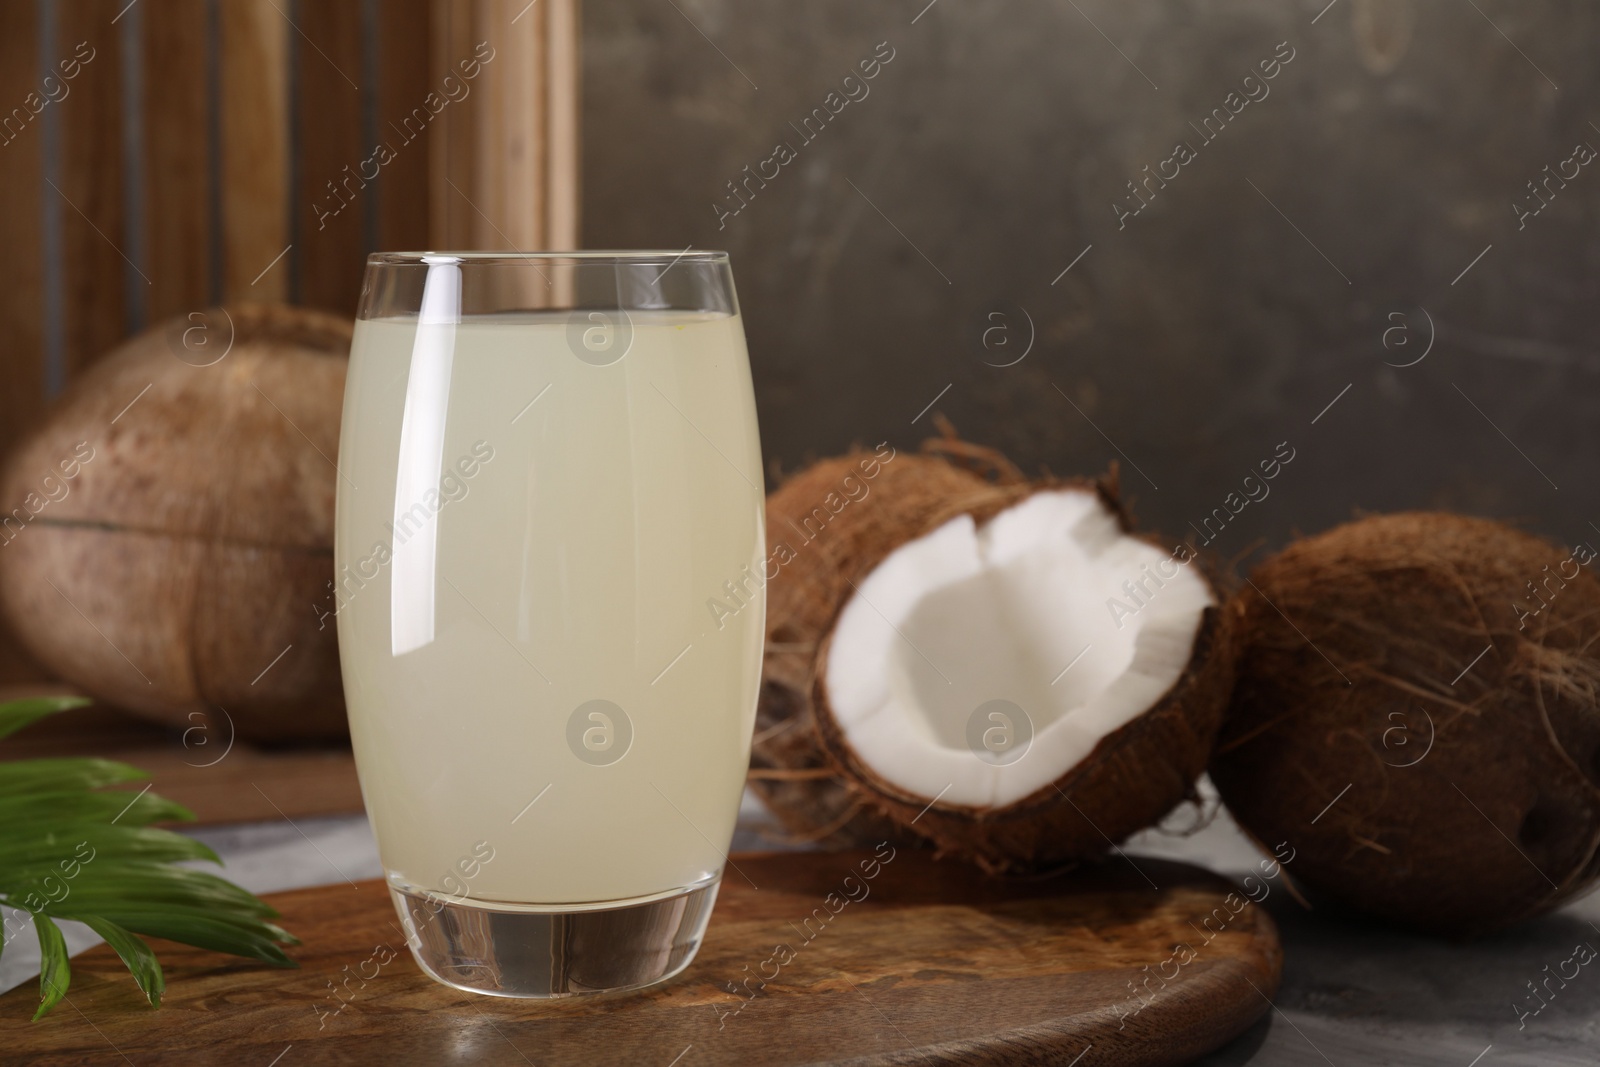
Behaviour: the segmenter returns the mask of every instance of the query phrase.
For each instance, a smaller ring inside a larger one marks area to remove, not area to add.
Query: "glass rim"
[[[568,262],[606,265],[676,263],[684,261],[706,263],[728,263],[730,254],[721,250],[591,250],[523,252],[511,251],[465,251],[443,250],[374,252],[366,257],[366,266],[426,266],[446,263],[492,265],[534,262]]]

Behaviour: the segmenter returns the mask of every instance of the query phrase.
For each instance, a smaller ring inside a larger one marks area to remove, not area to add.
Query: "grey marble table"
[[[1247,1035],[1198,1062],[1208,1067],[1273,1067],[1324,1063],[1340,1067],[1573,1067],[1600,1063],[1600,968],[1584,968],[1537,1013],[1518,1018],[1533,1005],[1526,985],[1569,958],[1579,942],[1600,946],[1600,895],[1504,934],[1464,946],[1411,935],[1352,916],[1306,912],[1284,893],[1276,891],[1263,902],[1281,927],[1286,957],[1284,980],[1270,1011]],[[375,844],[365,816],[201,828],[191,832],[222,855],[229,878],[258,894],[382,876]],[[1260,857],[1223,812],[1204,828],[1187,836],[1147,830],[1124,845],[1124,861],[1137,865],[1142,857],[1177,858],[1235,876],[1254,868]],[[37,976],[38,952],[31,932],[24,929],[0,954],[0,993]],[[769,815],[747,793],[734,843],[734,850],[782,848]],[[74,953],[99,942],[81,926],[62,924]]]
[[[1264,902],[1280,928],[1285,954],[1284,977],[1269,1014],[1241,1039],[1198,1062],[1206,1067],[1329,1064],[1345,1067],[1593,1067],[1600,1062],[1600,966],[1585,967],[1535,1015],[1527,982],[1541,981],[1585,942],[1600,949],[1600,895],[1591,896],[1557,912],[1493,937],[1462,944],[1410,934],[1356,915],[1306,911],[1284,892],[1273,892]],[[1260,856],[1223,811],[1207,828],[1190,837],[1172,837],[1148,830],[1125,845],[1131,862],[1147,854],[1180,859],[1236,876],[1254,868]]]

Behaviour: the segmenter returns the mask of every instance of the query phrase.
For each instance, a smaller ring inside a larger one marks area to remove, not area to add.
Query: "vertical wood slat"
[[[468,236],[471,232],[473,209],[467,199],[471,194],[469,172],[474,136],[468,116],[481,107],[484,92],[481,73],[467,104],[450,114],[448,107],[431,124],[428,137],[431,246],[437,249],[469,248]],[[474,9],[479,0],[433,0],[430,85],[434,84],[471,48],[475,26]]]
[[[224,0],[218,5],[220,22],[221,127],[222,259],[221,270],[224,302],[281,300],[287,299],[289,272],[281,255],[290,243],[287,205],[289,188],[288,37],[293,31],[285,15],[272,0]]]
[[[6,14],[5,32],[0,34],[0,205],[0,238],[7,253],[0,257],[0,411],[0,449],[10,445],[41,413],[44,384],[42,234],[43,194],[55,195],[43,182],[43,140],[39,117],[32,113],[26,100],[37,91],[39,27],[35,4],[13,4]],[[8,510],[12,503],[0,502]]]
[[[429,247],[431,210],[428,137],[416,133],[414,117],[409,129],[404,120],[420,107],[431,88],[430,25],[432,0],[384,0],[374,31],[378,37],[377,136],[395,155],[382,169],[377,184],[378,209],[376,251],[422,250]]]
[[[206,0],[142,0],[140,12],[144,71],[142,188],[146,255],[144,269],[149,278],[148,321],[154,323],[171,316],[202,310],[212,302],[210,250],[212,245],[210,151],[210,108],[213,104],[207,83],[208,13]]]
[[[547,248],[564,250],[580,248],[581,98],[581,23],[580,0],[539,0],[545,6],[548,23],[548,57],[547,190]]]
[[[372,183],[378,172],[371,145],[364,144],[362,121],[363,92],[375,92],[376,86],[362,85],[362,6],[355,1],[301,3],[296,14],[300,39],[296,100],[297,172],[293,179],[299,192],[293,226],[300,267],[299,302],[353,317],[359,295],[366,238],[364,219],[377,192]]]
[[[440,128],[432,142],[433,246],[450,248],[531,250],[576,247],[578,198],[578,5],[570,0],[434,0],[434,72],[438,81],[483,41],[495,50],[476,81],[471,99],[447,109],[435,122]]]
[[[472,218],[472,248],[534,250],[546,248],[545,219],[547,159],[545,149],[546,113],[545,7],[527,6],[527,0],[478,0],[478,40],[490,41],[500,53],[479,79],[483,96],[474,115],[475,139],[470,188],[475,208]]]
[[[44,340],[42,254],[43,249],[42,214],[45,195],[56,196],[43,182],[43,131],[28,102],[30,93],[37,93],[40,69],[38,8],[32,3],[10,5],[0,37],[0,205],[0,239],[7,253],[0,257],[0,450],[8,449],[41,416],[44,405]],[[45,672],[27,656],[4,623],[0,623],[0,678],[15,681],[47,677]],[[8,511],[21,501],[2,500],[0,511]]]
[[[57,58],[93,56],[83,65],[54,117],[62,129],[58,190],[48,191],[60,201],[63,311],[62,330],[64,364],[69,380],[120,342],[126,334],[126,273],[133,267],[127,252],[122,144],[122,60],[118,28],[112,22],[121,6],[116,0],[82,0],[57,6]]]

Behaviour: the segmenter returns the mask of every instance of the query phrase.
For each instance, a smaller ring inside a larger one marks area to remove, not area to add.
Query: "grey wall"
[[[1174,535],[1213,509],[1284,440],[1296,451],[1265,500],[1245,507],[1214,545],[1228,557],[1368,511],[1434,506],[1514,519],[1560,542],[1600,541],[1600,359],[1593,336],[1600,275],[1600,160],[1583,167],[1523,229],[1511,206],[1583,141],[1600,149],[1596,6],[1577,0],[1339,0],[1114,3],[1105,0],[912,0],[589,0],[585,12],[585,242],[589,247],[724,247],[732,253],[748,330],[767,460],[786,469],[857,441],[914,446],[932,427],[932,400],[968,438],[1001,446],[1025,467],[1089,473],[1118,458],[1142,520]],[[885,40],[895,56],[810,144],[792,128]],[[1295,56],[1210,143],[1193,129],[1286,40]],[[1112,207],[1183,140],[1197,153],[1140,213],[1119,223]],[[716,203],[783,140],[798,156],[720,228]]]

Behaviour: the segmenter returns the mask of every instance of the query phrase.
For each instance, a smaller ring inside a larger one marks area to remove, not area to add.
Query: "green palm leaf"
[[[127,764],[103,759],[67,758],[45,758],[0,763],[0,796],[27,796],[49,791],[65,791],[82,790],[140,780],[148,777],[145,773]]]
[[[41,1004],[33,1017],[35,1021],[42,1017],[64,997],[70,980],[69,958],[63,935],[51,919],[41,914],[34,914],[33,919],[41,951],[41,971],[40,976]]]
[[[115,950],[152,1006],[159,1006],[165,980],[154,952],[140,934],[286,966],[296,965],[279,946],[299,941],[272,921],[277,912],[250,893],[212,874],[172,865],[184,860],[222,861],[205,844],[148,824],[193,819],[191,811],[148,791],[100,790],[147,778],[139,769],[107,759],[58,758],[0,762],[0,903],[31,913],[41,948],[41,1001],[35,1020],[47,1014],[66,994],[71,975],[67,949],[55,919],[78,921],[90,927]],[[50,714],[88,703],[80,698],[41,698],[0,705],[0,739]]]
[[[59,711],[87,705],[91,702],[85,697],[45,697],[13,701],[0,706],[0,739],[39,719]]]
[[[256,919],[237,918],[213,912],[208,914],[180,908],[124,908],[107,909],[104,917],[135,932],[222,952],[251,957],[281,966],[295,967],[276,942],[294,943],[295,939],[276,925]],[[61,915],[65,918],[83,918],[79,916]]]
[[[165,987],[164,977],[154,953],[146,943],[135,934],[105,918],[87,916],[81,920],[108,943],[118,954],[153,1007],[159,1007],[161,994]]]
[[[135,793],[120,791],[92,792],[65,790],[0,797],[0,826],[13,826],[25,821],[45,822],[51,819],[77,821],[109,821],[116,818],[118,825],[143,826],[153,822],[188,821],[193,820],[193,813],[183,806],[149,792]]]
[[[104,824],[88,821],[51,820],[0,830],[0,868],[11,868],[76,858],[79,862],[94,862],[101,858],[161,862],[197,860],[221,861],[209,847],[200,842],[173,832],[154,828]]]
[[[98,860],[82,869],[62,898],[76,908],[123,904],[135,900],[142,903],[183,905],[201,908],[220,907],[234,914],[276,918],[276,910],[240,887],[207,872],[156,864],[130,862],[101,865]],[[0,893],[16,896],[32,891],[47,899],[62,895],[63,871],[53,868],[0,872]]]

